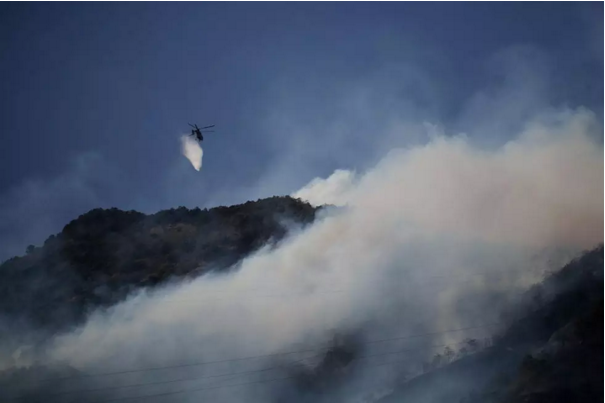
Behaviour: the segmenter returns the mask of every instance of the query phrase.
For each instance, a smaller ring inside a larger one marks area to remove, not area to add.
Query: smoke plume
[[[562,112],[553,119],[536,121],[503,147],[493,150],[479,149],[463,136],[436,136],[423,146],[391,151],[376,167],[359,175],[341,169],[328,179],[318,178],[295,194],[316,204],[333,203],[343,207],[286,240],[277,249],[264,249],[243,261],[238,271],[223,275],[209,275],[154,291],[139,293],[114,308],[94,313],[82,328],[56,338],[47,353],[47,362],[61,362],[91,374],[116,370],[119,374],[92,382],[97,389],[116,385],[140,385],[108,391],[110,398],[160,395],[164,401],[198,401],[203,397],[218,402],[302,401],[305,394],[292,380],[288,367],[317,368],[317,352],[326,347],[335,334],[356,334],[366,356],[375,358],[360,363],[349,375],[343,389],[334,388],[327,401],[338,401],[371,393],[383,393],[403,372],[412,373],[441,346],[470,338],[489,337],[493,329],[481,325],[494,322],[501,308],[512,301],[517,293],[541,278],[542,257],[553,251],[577,252],[603,241],[603,148],[593,141],[596,120],[589,111]],[[184,152],[197,170],[201,163],[201,149],[196,161],[184,145],[198,145],[183,138]],[[169,366],[156,372],[136,370]],[[241,357],[258,357],[233,362]]]
[[[350,197],[350,191],[355,187],[355,173],[351,171],[339,169],[334,172],[331,176],[326,179],[318,178],[315,179],[298,191],[291,195],[292,197],[299,198],[306,201],[315,206],[324,205],[330,205],[341,206],[345,205]]]
[[[181,135],[181,150],[183,154],[191,163],[194,168],[199,172],[202,166],[203,150],[199,143],[190,136],[188,135]]]

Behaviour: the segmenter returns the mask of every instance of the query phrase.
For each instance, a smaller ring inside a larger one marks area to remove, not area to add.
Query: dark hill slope
[[[570,263],[527,292],[524,303],[515,310],[511,323],[501,334],[494,338],[492,346],[480,352],[459,359],[450,364],[417,377],[401,385],[389,396],[382,399],[381,403],[401,402],[442,403],[508,403],[517,402],[534,403],[595,402],[603,399],[603,245]]]
[[[274,197],[229,207],[219,207],[207,210],[181,208],[162,211],[152,215],[116,209],[95,209],[70,222],[59,234],[49,237],[41,248],[29,247],[26,256],[12,258],[0,266],[0,320],[0,326],[14,328],[19,324],[25,327],[55,331],[80,322],[91,309],[116,303],[134,289],[158,285],[171,279],[199,275],[212,270],[224,270],[263,245],[283,239],[289,225],[305,225],[315,220],[316,208],[290,197]]]

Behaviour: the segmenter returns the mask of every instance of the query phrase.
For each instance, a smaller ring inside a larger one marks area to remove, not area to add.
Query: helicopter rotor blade
[[[216,125],[211,125],[209,126],[203,127],[200,129],[211,128],[215,126]]]

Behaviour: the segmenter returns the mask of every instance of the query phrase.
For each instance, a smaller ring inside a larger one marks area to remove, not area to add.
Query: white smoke
[[[181,135],[181,150],[183,154],[191,163],[196,170],[199,172],[202,166],[203,150],[199,143],[189,135]]]
[[[543,250],[562,247],[577,251],[603,241],[603,148],[591,140],[595,121],[593,114],[583,111],[562,113],[554,123],[536,122],[502,148],[490,151],[480,150],[463,137],[436,137],[423,146],[405,150],[393,150],[374,168],[356,179],[353,173],[339,170],[328,180],[316,179],[295,194],[316,204],[325,203],[347,205],[341,213],[323,219],[271,251],[265,249],[246,259],[236,273],[220,276],[208,276],[148,294],[142,293],[106,312],[96,312],[82,329],[57,338],[49,357],[87,371],[144,368],[197,361],[212,361],[276,353],[318,346],[336,330],[361,330],[368,341],[396,335],[437,332],[494,320],[499,304],[538,278],[532,257]],[[260,386],[213,388],[211,401],[271,401],[285,381]],[[168,371],[163,375],[173,378],[240,372],[266,367],[266,358]],[[368,344],[368,351],[390,351],[413,346],[419,361],[432,353],[429,347],[435,343],[454,342],[470,336],[466,334],[444,334],[391,344]],[[152,393],[172,393],[208,385],[227,385],[276,377],[276,372],[219,379],[176,383],[152,389]],[[385,388],[393,372],[369,372],[376,387]],[[144,383],[154,379],[144,372],[121,379],[127,384]],[[171,401],[198,401],[200,392],[173,395]],[[118,398],[145,394],[142,388],[116,391]],[[473,337],[489,336],[488,329],[480,329]],[[302,358],[294,354],[289,360]]]
[[[590,134],[595,122],[593,114],[583,109],[576,113],[566,112],[560,115],[555,123],[535,122],[516,138],[494,152],[475,148],[465,136],[452,137],[434,136],[426,146],[405,150],[394,150],[356,184],[353,172],[339,170],[327,179],[316,178],[294,195],[315,205],[335,203],[346,204],[362,209],[380,207],[385,216],[400,217],[426,231],[437,234],[447,233],[490,241],[542,246],[589,245],[599,241],[603,235],[602,210],[603,177],[602,164],[602,150],[593,143]]]
[[[334,172],[331,176],[326,179],[317,178],[313,180],[308,184],[293,194],[292,197],[301,199],[307,201],[311,204],[316,206],[323,205],[330,205],[341,206],[345,205],[350,196],[351,191],[355,185],[356,178],[354,172],[340,169]]]

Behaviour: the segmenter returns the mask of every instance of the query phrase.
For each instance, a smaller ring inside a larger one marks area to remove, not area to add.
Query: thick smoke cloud
[[[528,125],[520,136],[494,151],[477,150],[465,136],[448,137],[438,136],[425,146],[406,150],[394,150],[374,169],[362,178],[358,186],[353,172],[339,170],[325,180],[316,179],[293,195],[316,205],[336,203],[341,205],[348,195],[348,203],[361,209],[380,205],[388,216],[400,216],[424,229],[437,233],[449,233],[502,243],[516,243],[546,247],[556,245],[586,246],[599,242],[603,233],[602,212],[602,150],[591,140],[590,133],[596,128],[593,113],[581,110],[575,113],[568,111],[556,116],[547,116]]]
[[[181,150],[183,154],[191,163],[194,168],[199,172],[202,166],[203,150],[198,142],[191,137],[187,135],[183,135],[181,138]]]
[[[315,206],[326,205],[332,205],[341,206],[345,205],[350,197],[350,193],[355,185],[355,173],[351,171],[339,169],[334,172],[331,176],[326,179],[317,178],[312,181],[301,189],[293,194],[292,197],[299,198],[306,201]]]
[[[574,253],[603,241],[603,147],[593,142],[594,130],[601,130],[593,115],[584,109],[548,115],[536,120],[511,141],[496,150],[481,150],[463,136],[436,136],[422,146],[393,150],[373,168],[360,175],[340,170],[327,180],[316,179],[295,194],[317,204],[332,203],[343,207],[282,243],[277,249],[263,250],[244,260],[239,270],[227,275],[210,275],[152,292],[139,294],[107,311],[95,313],[83,328],[55,339],[46,359],[92,372],[145,368],[323,348],[336,333],[355,334],[362,339],[363,353],[376,356],[371,362],[406,359],[405,364],[383,366],[378,369],[362,365],[348,380],[345,396],[334,391],[330,401],[387,389],[403,370],[412,373],[443,344],[458,342],[468,337],[488,337],[494,329],[480,325],[493,322],[517,293],[540,278],[544,262],[555,252],[563,250]],[[311,352],[159,371],[124,374],[95,385],[150,383],[168,379],[191,379],[186,381],[113,390],[112,397],[179,392],[163,398],[173,401],[196,401],[203,396],[215,401],[278,401],[289,390],[294,387],[285,368],[306,357],[302,365],[314,366]],[[195,392],[189,390],[223,385],[227,387]],[[396,357],[384,353],[414,349]],[[247,374],[210,378],[219,374],[243,372]],[[421,338],[400,338],[416,334],[430,334]],[[272,371],[249,372],[274,366]],[[474,326],[473,330],[449,332]],[[377,343],[391,337],[391,342]]]

